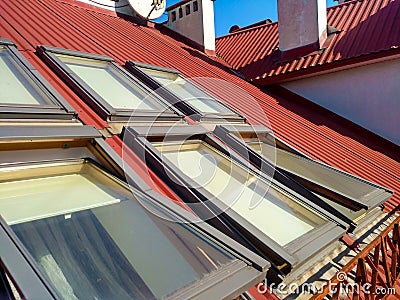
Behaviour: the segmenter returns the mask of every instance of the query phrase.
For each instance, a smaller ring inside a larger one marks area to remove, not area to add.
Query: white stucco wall
[[[215,51],[215,39],[214,16],[214,4],[212,0],[197,0],[198,4],[198,11],[194,12],[193,9],[193,1],[190,1],[181,6],[183,13],[183,17],[179,18],[179,7],[176,8],[168,12],[169,16],[167,24],[167,27],[198,43],[208,50]],[[186,16],[186,11],[185,6],[190,5],[190,14]],[[172,21],[171,12],[175,12],[176,16],[176,20]]]
[[[400,146],[400,59],[396,59],[372,64],[365,66],[339,71],[334,73],[316,76],[289,82],[281,85],[284,87],[338,114],[391,141]]]

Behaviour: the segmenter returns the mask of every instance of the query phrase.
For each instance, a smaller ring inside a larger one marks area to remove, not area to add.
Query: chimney
[[[168,16],[168,20],[165,25],[172,30],[197,43],[202,51],[211,56],[215,56],[215,39],[214,16],[214,0],[184,0],[167,8]]]
[[[279,41],[279,47],[284,56],[301,56],[320,49],[327,37],[327,27],[326,4],[326,0],[278,0],[278,19]]]

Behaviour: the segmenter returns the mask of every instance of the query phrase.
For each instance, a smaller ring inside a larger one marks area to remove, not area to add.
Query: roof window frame
[[[84,140],[89,143],[86,147],[96,156],[96,160],[79,151],[74,152],[66,158],[59,149],[55,149],[52,156],[38,156],[32,148],[33,154],[15,158],[11,161],[1,163],[1,168],[19,168],[40,166],[44,164],[76,163],[82,161],[86,161],[93,164],[105,172],[109,176],[126,186],[128,186],[123,177],[129,178],[129,182],[137,182],[136,186],[130,187],[135,197],[139,197],[144,199],[161,211],[184,223],[211,244],[220,247],[234,257],[237,263],[224,266],[211,278],[203,277],[188,287],[183,287],[176,291],[188,298],[198,296],[205,299],[237,296],[238,291],[231,289],[232,285],[236,286],[239,284],[243,292],[263,279],[270,266],[268,262],[234,241],[209,225],[202,222],[195,216],[170,200],[150,189],[133,169],[125,165],[118,155],[101,137],[100,133],[91,126],[63,126],[58,131],[53,127],[48,126],[40,128],[24,127],[18,127],[8,131],[12,126],[0,129],[8,133],[0,140],[0,145],[7,143],[6,150],[14,143],[20,143],[25,141],[47,143],[51,141],[58,141],[63,143],[68,140]],[[42,299],[50,299],[57,298],[58,293],[47,279],[41,275],[34,261],[22,244],[4,220],[0,218],[0,238],[8,250],[2,254],[2,264],[10,275],[15,281],[18,292],[25,297],[36,296]],[[124,172],[122,177],[119,173],[105,165],[101,160],[105,160]],[[46,146],[39,146],[37,150],[42,151]]]
[[[350,197],[341,192],[308,179],[277,166],[275,174],[280,174],[297,182],[302,186],[304,190],[308,190],[312,194],[316,192],[320,193],[325,197],[333,201],[335,200],[330,197],[334,197],[339,205],[348,206],[349,209],[356,208],[371,211],[384,203],[393,193],[391,190],[359,177],[310,158],[289,145],[282,140],[274,136],[273,132],[267,127],[260,125],[256,126],[242,125],[217,125],[214,130],[214,134],[225,143],[236,150],[240,155],[246,157],[259,171],[264,172],[263,167],[270,164],[267,158],[244,143],[242,139],[236,136],[236,134],[245,135],[256,135],[258,140],[262,142],[274,142],[279,149],[284,151],[320,168],[326,169],[340,176],[345,176],[351,179],[367,184],[380,190],[380,192],[374,193],[367,203],[353,197]],[[358,222],[354,221],[351,225],[351,231],[354,230]],[[321,198],[320,202],[325,202]],[[315,197],[320,199],[317,195]]]
[[[59,77],[63,80],[103,119],[109,122],[146,122],[161,121],[176,122],[182,120],[182,115],[175,109],[161,98],[154,93],[145,85],[116,63],[111,57],[103,55],[49,46],[39,45],[36,50],[42,58],[55,72]],[[107,63],[117,73],[119,77],[128,82],[130,87],[137,88],[146,93],[154,100],[154,104],[160,107],[160,110],[128,109],[119,109],[114,107],[110,104],[87,84],[83,79],[69,68],[57,55],[63,55],[78,59],[80,58],[98,61]]]
[[[289,249],[284,248],[233,210],[225,211],[219,216],[223,224],[234,231],[236,240],[263,257],[270,260],[277,269],[279,274],[288,274],[292,268],[304,263],[311,257],[310,253],[314,254],[324,247],[327,239],[332,243],[340,238],[346,231],[348,224],[326,211],[322,212],[315,204],[299,195],[288,192],[281,184],[274,182],[274,186],[281,192],[295,198],[297,202],[301,203],[326,220],[323,226],[314,229],[310,232],[288,244]],[[167,141],[201,140],[212,146],[221,153],[232,158],[232,161],[240,167],[247,166],[252,173],[259,177],[259,172],[242,158],[231,151],[207,130],[200,126],[187,126],[177,126],[172,129],[160,126],[151,128],[144,126],[126,127],[124,133],[124,143],[139,155],[142,159],[146,159],[146,164],[182,198],[189,203],[200,203],[214,196],[211,193],[197,185],[171,162],[167,159],[162,157],[160,152],[151,143],[159,140],[168,133]],[[224,204],[215,208],[204,205],[209,211],[204,211],[202,206],[196,213],[201,217],[208,219],[210,210],[214,215],[223,210]],[[209,222],[220,230],[225,230],[216,224]]]
[[[192,81],[181,74],[178,70],[129,60],[125,64],[126,69],[152,89],[156,91],[159,95],[184,114],[188,116],[195,121],[199,122],[224,123],[228,122],[233,123],[243,123],[247,120],[245,117],[215,97]],[[198,89],[208,97],[232,112],[233,113],[204,113],[196,109],[195,107],[184,101],[175,93],[166,88],[159,82],[143,71],[139,68],[145,68],[166,73],[177,75]]]
[[[18,50],[16,45],[11,40],[0,38],[0,48],[4,48],[8,55],[8,57],[19,69],[22,75],[28,79],[34,89],[43,94],[43,100],[48,104],[24,104],[0,103],[0,119],[30,119],[43,121],[51,119],[63,121],[68,121],[76,118],[77,112],[72,107],[55,89],[41,74]]]

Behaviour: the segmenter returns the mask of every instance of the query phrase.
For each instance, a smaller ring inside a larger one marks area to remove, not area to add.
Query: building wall
[[[400,59],[396,59],[332,73],[298,80],[282,84],[286,88],[334,112],[399,145],[400,141]]]

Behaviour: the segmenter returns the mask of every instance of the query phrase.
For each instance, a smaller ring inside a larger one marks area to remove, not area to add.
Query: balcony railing
[[[400,295],[396,288],[396,284],[400,287],[399,279],[400,275],[400,233],[399,229],[400,215],[376,238],[362,250],[331,279],[321,292],[314,295],[311,300],[322,300],[329,295],[331,299],[342,299],[344,294],[349,299],[374,299],[383,297],[385,295],[395,295],[393,299],[400,299]]]

